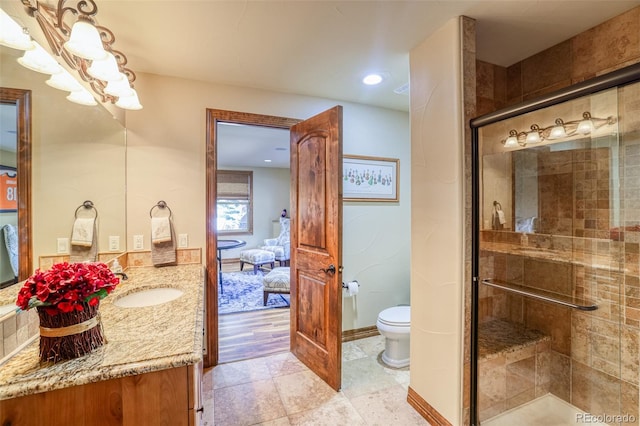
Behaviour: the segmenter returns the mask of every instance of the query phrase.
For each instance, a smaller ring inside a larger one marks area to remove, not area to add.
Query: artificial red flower
[[[110,270],[105,263],[69,263],[65,262],[52,265],[50,269],[45,271],[37,270],[32,276],[28,278],[18,294],[16,305],[25,310],[37,306],[45,306],[47,313],[53,315],[59,312],[83,311],[84,302],[92,306],[98,305],[100,299],[105,297],[121,282]]]

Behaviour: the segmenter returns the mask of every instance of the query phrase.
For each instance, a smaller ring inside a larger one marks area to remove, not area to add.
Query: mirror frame
[[[18,188],[18,210],[19,268],[18,281],[22,281],[28,278],[32,272],[32,226],[31,203],[32,194],[31,185],[31,139],[31,90],[17,89],[0,87],[0,102],[4,104],[11,104],[16,105],[17,111],[17,166]]]

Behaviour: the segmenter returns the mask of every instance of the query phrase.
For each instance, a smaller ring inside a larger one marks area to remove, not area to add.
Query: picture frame
[[[17,212],[18,206],[17,193],[17,168],[8,166],[0,165],[0,213]]]
[[[395,202],[399,202],[399,159],[379,157],[352,155],[343,155],[343,201]]]

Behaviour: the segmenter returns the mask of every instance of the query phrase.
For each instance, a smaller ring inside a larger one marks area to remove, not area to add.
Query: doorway
[[[290,295],[285,291],[274,293],[264,292],[266,281],[282,285],[288,281],[289,273],[287,262],[290,250],[289,235],[290,172],[289,129],[231,123],[219,121],[216,127],[217,133],[216,143],[217,163],[216,175],[217,199],[216,225],[217,233],[219,271],[218,278],[218,354],[220,363],[224,363],[265,356],[289,351]],[[256,264],[244,263],[241,254],[269,254],[275,258],[273,263]]]
[[[221,110],[209,109],[207,116],[207,193],[207,228],[206,247],[207,265],[208,269],[217,269],[218,261],[217,257],[218,251],[217,241],[218,237],[217,224],[217,198],[216,173],[219,161],[218,152],[219,124],[245,126],[259,126],[274,129],[289,129],[301,120],[289,118]],[[206,350],[204,357],[206,366],[213,366],[219,364],[219,338],[218,285],[219,275],[217,270],[208,270],[206,302]]]

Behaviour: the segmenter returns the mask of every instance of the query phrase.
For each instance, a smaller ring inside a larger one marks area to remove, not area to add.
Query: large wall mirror
[[[68,243],[78,207],[88,200],[92,201],[98,214],[97,221],[97,249],[99,253],[98,259],[105,261],[126,250],[125,199],[125,173],[126,129],[102,105],[86,106],[73,103],[66,99],[67,93],[53,88],[44,83],[50,76],[29,70],[18,64],[17,60],[24,52],[0,46],[0,87],[30,91],[31,97],[31,117],[30,164],[20,164],[17,151],[0,150],[0,166],[15,167],[20,177],[21,167],[30,168],[31,195],[28,200],[20,200],[18,215],[23,211],[31,211],[31,257],[33,265],[28,265],[28,255],[20,256],[19,261],[20,267],[28,275],[39,265],[41,257],[69,253]],[[1,264],[0,278],[5,282],[9,273],[7,259],[0,254]],[[9,221],[11,216],[0,211],[0,220]],[[18,233],[25,232],[24,226],[19,226]],[[7,250],[2,243],[0,252]],[[117,247],[113,240],[119,240]],[[21,274],[20,279],[27,278]]]

